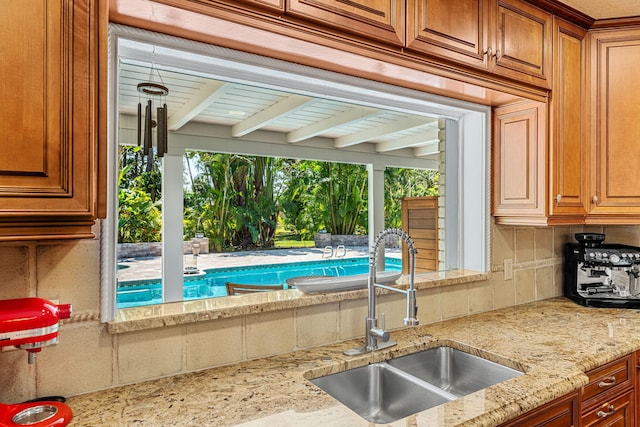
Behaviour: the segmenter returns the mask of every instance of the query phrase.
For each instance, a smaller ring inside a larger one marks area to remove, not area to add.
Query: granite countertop
[[[461,398],[386,425],[399,426],[495,426],[587,384],[584,372],[640,349],[640,310],[584,308],[562,297],[392,332],[392,337],[399,345],[364,356],[348,357],[342,354],[342,350],[363,344],[358,340],[167,378],[71,397],[67,401],[74,413],[73,426],[230,426],[263,427],[270,426],[373,426],[306,380],[440,345],[449,345],[525,371],[523,375]]]

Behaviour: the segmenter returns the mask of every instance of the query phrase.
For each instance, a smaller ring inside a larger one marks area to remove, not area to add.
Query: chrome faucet
[[[419,324],[419,320],[417,319],[416,292],[414,285],[415,267],[415,256],[417,252],[413,242],[407,233],[400,229],[396,228],[382,230],[376,237],[369,255],[368,294],[368,314],[366,320],[365,336],[366,342],[364,346],[344,351],[345,355],[352,356],[371,352],[396,345],[396,341],[390,341],[390,336],[389,332],[385,330],[385,325],[384,312],[382,316],[381,326],[379,328],[376,312],[376,288],[380,288],[405,294],[407,297],[406,316],[403,323],[407,326],[415,326]],[[410,284],[408,289],[404,290],[376,283],[376,269],[377,255],[380,244],[386,236],[394,234],[398,235],[404,240],[407,245],[410,258]]]

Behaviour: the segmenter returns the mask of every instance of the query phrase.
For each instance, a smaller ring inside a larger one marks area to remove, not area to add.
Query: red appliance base
[[[0,404],[0,427],[14,427],[22,425],[27,425],[30,427],[64,427],[72,420],[73,415],[70,407],[63,402],[55,401],[40,401],[15,404]]]

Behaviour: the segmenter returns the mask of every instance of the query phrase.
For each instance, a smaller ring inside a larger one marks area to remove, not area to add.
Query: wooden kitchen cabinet
[[[631,427],[635,425],[635,390],[636,384],[635,377],[636,355],[632,354],[585,373],[589,376],[589,383],[580,390],[581,408],[581,425],[585,427],[610,426]]]
[[[548,117],[542,110],[534,116],[527,104],[506,108],[496,109],[494,113],[494,157],[502,157],[494,160],[494,182],[494,213],[497,223],[516,225],[568,225],[584,223],[589,207],[589,184],[588,167],[589,151],[585,135],[586,101],[586,31],[580,27],[558,18],[554,18],[553,28],[554,38],[553,78],[554,86],[550,94]],[[538,127],[538,134],[533,133],[537,126],[536,121],[548,122],[548,128]],[[517,122],[519,114],[529,118],[525,121]],[[545,156],[548,136],[548,158]],[[513,128],[506,134],[505,126]],[[538,152],[532,148],[538,143]]]
[[[546,107],[544,103],[536,102],[525,102],[494,109],[494,133],[492,153],[493,159],[493,213],[498,224],[519,224],[538,225],[546,223],[545,208],[547,163],[546,158]]]
[[[331,27],[370,39],[401,47],[405,45],[405,0],[399,0],[286,0],[285,15]]]
[[[633,386],[635,384],[633,375],[635,362],[634,355],[630,354],[607,364],[587,372],[589,379],[589,383],[581,388],[581,399],[583,411],[600,405],[608,399]]]
[[[578,392],[574,392],[561,397],[529,412],[515,419],[501,425],[500,427],[576,427],[580,425]]]
[[[93,237],[91,231],[95,217],[104,216],[106,181],[104,156],[99,143],[106,131],[106,94],[101,91],[106,88],[106,68],[101,56],[106,54],[102,40],[106,41],[107,7],[105,0],[25,0],[0,2],[0,39],[2,43],[2,61],[0,65],[0,89],[5,99],[0,114],[0,240],[79,238]]]
[[[637,377],[640,377],[637,368],[640,364],[640,352],[636,352],[589,371],[585,373],[589,378],[589,382],[577,392],[570,393],[505,423],[499,427],[566,427],[571,426],[594,427],[612,426],[631,427],[635,425],[636,413]]]
[[[457,62],[482,68],[488,70],[489,28],[489,4],[492,0],[418,0],[408,2],[407,9],[407,48],[442,58],[446,58]]]
[[[535,156],[534,150],[525,151],[526,144],[534,139],[531,130],[518,134],[513,123],[505,122],[500,115],[504,109],[496,109],[494,155],[494,174],[500,181],[494,180],[494,213],[497,223],[517,225],[625,224],[637,225],[640,220],[640,183],[638,172],[640,168],[640,128],[637,124],[640,111],[637,95],[640,91],[640,81],[637,77],[637,66],[640,62],[640,29],[615,29],[592,31],[588,37],[582,28],[560,19],[554,18],[554,85],[550,95],[548,172],[538,164],[538,174],[548,174],[548,187],[537,187],[530,168],[525,173],[513,164],[531,168],[536,166],[533,158],[525,158],[525,152]],[[540,199],[538,189],[548,193]],[[505,135],[505,126],[513,130]],[[517,113],[509,112],[507,118]]]
[[[407,45],[409,49],[477,68],[519,81],[547,88],[551,86],[552,14],[521,0],[418,0],[407,3]]]
[[[496,21],[494,25],[495,37],[492,54],[494,59],[493,72],[521,81],[548,88],[551,87],[552,31],[552,14],[549,13],[520,0],[498,0],[494,14]]]
[[[592,173],[589,214],[586,223],[609,224],[637,224],[640,218],[640,149],[640,127],[637,122],[640,114],[638,68],[640,61],[640,28],[593,31],[590,36],[590,51],[591,63],[588,76],[589,86],[593,91],[590,96],[589,116],[594,118],[590,122],[586,133],[591,149],[591,159],[588,169]]]
[[[613,399],[608,400],[590,411],[582,415],[581,426],[586,427],[609,427],[613,426],[618,427],[632,427],[635,425],[634,414],[634,390],[629,390]]]
[[[558,18],[554,18],[554,85],[550,100],[549,126],[550,130],[549,169],[550,179],[549,216],[555,217],[555,223],[581,223],[588,210],[588,183],[587,174],[588,152],[584,135],[585,123],[586,88],[586,59],[585,55],[586,31],[580,27]]]

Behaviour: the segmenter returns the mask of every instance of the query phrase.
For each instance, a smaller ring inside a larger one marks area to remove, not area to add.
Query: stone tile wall
[[[26,351],[0,351],[0,402],[12,403],[43,395],[72,395],[236,362],[344,340],[363,337],[366,300],[354,300],[184,325],[111,336],[99,321],[100,295],[99,240],[85,240],[76,242],[29,242],[0,244],[0,299],[36,296],[72,304],[74,309],[73,321],[62,324],[59,345],[43,349],[34,365],[28,365]],[[574,233],[583,231],[582,227],[535,228],[493,226],[492,231],[492,278],[485,281],[419,291],[419,319],[424,324],[561,295],[561,247]],[[404,315],[404,296],[391,294],[381,297],[379,312],[385,312],[388,328],[401,328]],[[640,246],[640,227],[585,227],[584,231],[606,232],[608,241]],[[513,275],[509,280],[504,277],[504,259],[513,260]]]

